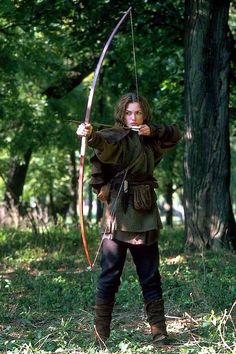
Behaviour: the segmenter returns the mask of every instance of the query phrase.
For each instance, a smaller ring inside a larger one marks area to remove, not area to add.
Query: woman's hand
[[[83,123],[79,125],[77,129],[76,134],[80,137],[85,137],[89,138],[91,136],[93,128],[91,124],[89,123]]]
[[[107,202],[108,198],[109,199],[111,184],[109,183],[107,184],[102,186],[97,196],[98,199],[103,203]]]
[[[146,125],[140,125],[139,130],[139,135],[142,135],[149,136],[151,131],[149,126],[145,124]]]

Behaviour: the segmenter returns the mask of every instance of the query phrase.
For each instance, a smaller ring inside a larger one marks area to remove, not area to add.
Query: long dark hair
[[[135,103],[135,102],[139,103],[144,116],[144,123],[148,124],[151,119],[151,110],[149,105],[146,99],[142,96],[138,95],[138,96],[134,93],[128,93],[124,95],[123,95],[118,102],[115,108],[115,113],[114,111],[115,117],[116,125],[123,126],[125,125],[124,119],[126,110],[129,103]]]

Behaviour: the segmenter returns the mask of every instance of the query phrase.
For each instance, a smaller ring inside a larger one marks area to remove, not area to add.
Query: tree
[[[1,89],[0,102],[0,147],[7,159],[1,160],[0,172],[6,182],[5,190],[17,204],[22,200],[22,194],[25,182],[31,184],[27,178],[28,170],[41,153],[46,150],[58,154],[54,146],[61,148],[68,146],[69,155],[78,147],[73,128],[70,139],[66,139],[64,119],[82,119],[85,103],[81,93],[82,80],[93,72],[103,45],[119,17],[132,3],[127,4],[122,1],[98,1],[88,2],[84,0],[71,2],[60,0],[55,2],[29,0],[5,2],[0,4]],[[150,1],[148,3],[138,0],[133,8],[136,46],[138,62],[138,78],[141,92],[149,97],[152,102],[159,94],[160,88],[167,92],[173,90],[165,83],[170,81],[177,82],[178,78],[173,80],[173,74],[182,73],[178,66],[180,58],[173,43],[180,49],[183,30],[182,19],[182,4],[180,0],[162,2]],[[103,89],[97,91],[93,111],[93,121],[101,121],[106,124],[106,119],[113,122],[113,106],[118,96],[123,92],[135,89],[130,23],[127,21],[115,39],[106,58],[104,76]],[[101,118],[100,109],[96,109],[100,96],[104,97],[104,114]],[[45,184],[51,187],[51,179],[45,176]],[[55,182],[52,201],[56,202]],[[160,104],[157,121],[163,112]],[[74,184],[72,196],[77,197]],[[73,98],[76,103],[72,105],[69,96]],[[25,155],[30,159],[26,164]],[[176,104],[170,109],[174,112]],[[157,76],[152,75],[156,69]],[[19,174],[25,178],[18,179]],[[154,108],[158,107],[154,101]]]
[[[186,122],[186,140],[184,164],[185,179],[184,186],[187,246],[194,248],[196,247],[217,248],[227,245],[236,249],[236,226],[233,214],[230,193],[230,156],[229,133],[229,75],[231,48],[230,33],[228,22],[229,7],[230,1],[212,0],[187,0],[185,4],[185,96]]]

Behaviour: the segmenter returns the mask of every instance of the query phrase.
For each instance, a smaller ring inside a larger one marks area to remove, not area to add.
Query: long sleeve
[[[122,155],[122,151],[121,147],[119,143],[110,143],[105,139],[103,135],[98,132],[93,132],[91,137],[88,141],[88,145],[96,150],[95,151],[95,152],[97,156],[100,161],[106,164],[112,163],[113,164],[118,164],[121,160]]]
[[[160,142],[160,146],[163,148],[169,148],[174,146],[181,138],[182,137],[179,128],[175,125],[167,125],[161,124],[159,125],[154,125],[150,126],[151,132],[150,136],[153,137],[157,137]]]
[[[153,147],[155,154],[155,164],[158,164],[164,155],[172,148],[178,143],[182,136],[180,131],[178,127],[175,125],[167,125],[162,124],[153,126],[155,125],[150,126],[151,130],[150,140],[151,138],[153,142]]]

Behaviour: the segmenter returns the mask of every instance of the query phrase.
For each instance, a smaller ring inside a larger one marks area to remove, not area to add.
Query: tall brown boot
[[[166,343],[167,334],[165,318],[164,311],[164,303],[163,299],[162,299],[151,302],[147,303],[146,302],[145,306],[147,314],[149,324],[150,324],[151,331],[153,338],[153,343],[160,345]]]
[[[107,303],[103,301],[105,300],[100,299],[96,299],[95,310],[94,326],[96,341],[96,342],[104,349],[106,340],[109,338],[110,334],[110,325],[112,317],[112,313],[114,305],[114,301]]]

